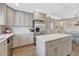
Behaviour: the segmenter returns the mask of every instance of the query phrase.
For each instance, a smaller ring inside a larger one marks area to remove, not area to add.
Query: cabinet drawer
[[[46,42],[46,48],[49,48],[57,45],[57,40],[54,41]]]
[[[55,45],[54,47],[51,47],[46,50],[46,55],[49,56],[56,56],[58,51],[58,49]]]
[[[60,45],[63,44],[68,43],[66,42],[71,42],[71,37],[65,37],[67,38],[62,38],[58,40],[58,41]]]

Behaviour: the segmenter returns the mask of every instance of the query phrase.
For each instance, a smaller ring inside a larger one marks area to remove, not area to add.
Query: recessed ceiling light
[[[56,18],[54,19],[61,20],[61,19],[57,17],[53,17]]]
[[[51,18],[54,18],[54,16],[51,16]]]
[[[56,19],[58,19],[58,17],[53,17]]]
[[[38,12],[39,12],[39,9],[35,10]]]
[[[48,15],[47,13],[46,17],[50,17],[49,13]]]
[[[20,4],[16,3],[14,4],[17,6]]]

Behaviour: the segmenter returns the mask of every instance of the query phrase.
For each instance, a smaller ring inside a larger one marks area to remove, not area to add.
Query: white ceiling
[[[10,3],[6,4],[14,8],[15,9],[29,12],[33,13],[34,11],[38,9],[42,12],[48,14],[59,17],[60,18],[65,18],[74,17],[75,15],[78,16],[79,14],[79,3],[19,3],[19,5],[17,6],[13,3]]]

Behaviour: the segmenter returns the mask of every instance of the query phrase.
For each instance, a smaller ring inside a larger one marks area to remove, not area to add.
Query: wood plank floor
[[[28,45],[30,46],[26,46],[14,49],[13,56],[35,56],[36,54],[36,47],[33,45]]]
[[[30,46],[26,46],[14,49],[13,56],[36,56],[36,46],[32,45],[28,45]],[[71,56],[79,56],[79,45],[73,44],[73,46]]]

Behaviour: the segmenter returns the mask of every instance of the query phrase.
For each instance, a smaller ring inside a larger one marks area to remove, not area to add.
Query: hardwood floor
[[[14,49],[13,56],[35,56],[36,54],[36,47],[34,45],[31,45],[27,46]]]
[[[79,43],[78,45],[74,44],[73,45],[71,56],[79,56]]]
[[[26,46],[14,49],[13,57],[14,56],[36,56],[36,46],[32,45],[28,45],[30,46]],[[79,56],[79,45],[73,44],[73,46],[71,56]]]

